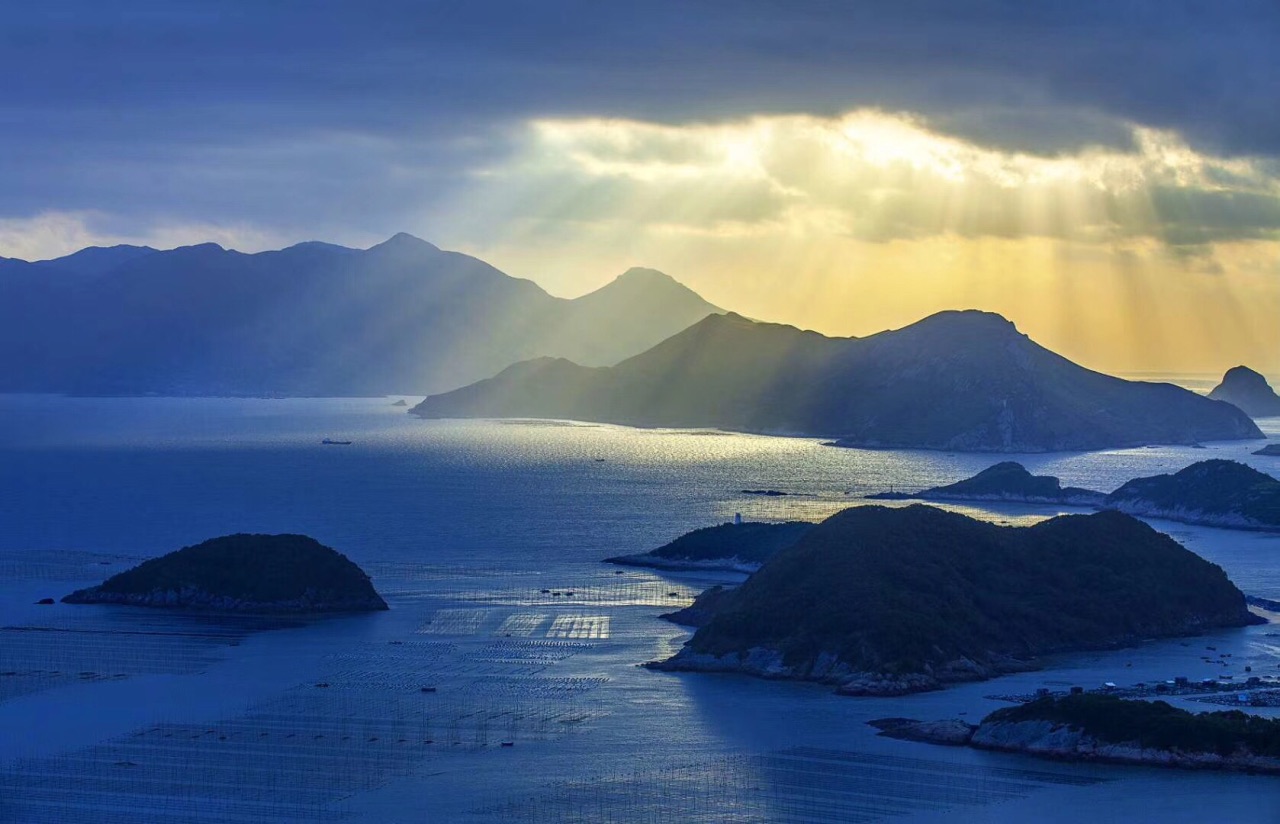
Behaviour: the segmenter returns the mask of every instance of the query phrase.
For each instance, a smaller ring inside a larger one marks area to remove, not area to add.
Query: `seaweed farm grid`
[[[1104,778],[1039,768],[1007,768],[849,751],[799,747],[762,755],[748,755],[624,774],[603,774],[590,781],[562,782],[543,794],[478,812],[478,816],[506,821],[582,824],[589,822],[693,822],[743,824],[831,824],[878,821],[906,814],[980,806],[1016,799],[1056,786],[1086,786],[1102,782]]]
[[[433,597],[401,588],[386,633],[323,651],[311,678],[209,722],[162,718],[91,745],[0,764],[0,821],[28,824],[156,824],[175,821],[248,824],[374,820],[360,801],[367,793],[455,770],[518,763],[526,746],[568,753],[558,742],[583,740],[616,721],[618,660],[638,663],[651,655],[654,632],[679,633],[654,618],[655,611],[688,605],[694,589],[644,574],[606,572],[553,586],[527,586],[484,573]],[[846,750],[795,749],[733,754],[668,765],[659,760],[609,773],[609,758],[588,759],[582,773],[598,772],[592,780],[535,780],[536,791],[481,791],[464,800],[448,820],[559,822],[827,822],[870,821],[914,812],[994,803],[1052,787],[1096,782],[1078,772],[1041,769],[1014,770]],[[159,610],[37,611],[25,625],[0,628],[0,702],[73,683],[173,674],[199,677],[235,655],[242,643],[263,631],[296,626],[279,620],[191,618]]]
[[[350,800],[359,794],[432,769],[432,763],[575,735],[608,714],[599,691],[611,680],[590,666],[564,669],[570,661],[611,641],[611,605],[636,600],[633,584],[610,576],[599,586],[578,588],[596,593],[593,604],[553,602],[554,608],[526,610],[506,606],[511,596],[468,591],[469,601],[410,599],[396,606],[404,617],[420,614],[415,632],[340,646],[321,657],[316,680],[298,684],[235,715],[208,722],[162,720],[91,746],[0,764],[0,821],[31,822],[293,822],[350,819]],[[297,625],[272,619],[198,619],[164,611],[109,609],[34,611],[25,625],[0,628],[0,703],[71,683],[162,675],[200,676],[224,662],[246,638],[257,632]],[[56,567],[46,577],[59,579]]]
[[[502,677],[463,654],[454,659],[451,644],[419,649],[406,644],[393,646],[391,656],[380,650],[364,659],[350,653],[333,657],[337,669],[325,681],[299,686],[238,716],[211,723],[157,723],[120,738],[75,752],[13,762],[0,769],[0,821],[42,822],[281,821],[325,821],[346,818],[345,801],[354,795],[425,770],[433,760],[566,736],[605,714],[595,690],[608,681],[602,677],[535,677],[510,668]],[[414,658],[423,653],[409,672],[430,671],[433,682],[465,680],[460,686],[424,692],[403,669],[388,665]]]

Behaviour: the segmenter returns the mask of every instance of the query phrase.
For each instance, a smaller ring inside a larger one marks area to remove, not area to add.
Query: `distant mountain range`
[[[597,291],[573,300],[553,297],[531,281],[514,278],[471,256],[442,250],[410,235],[400,234],[365,251],[312,241],[277,251],[246,254],[207,244],[164,251],[134,246],[89,249],[42,263],[0,258],[0,391],[37,391],[118,394],[340,395],[436,392],[467,384],[522,360],[542,356],[564,357],[588,365],[609,365],[646,349],[719,309],[663,273],[634,268]]]
[[[542,358],[512,366],[491,379],[426,399],[412,411],[422,417],[529,417],[574,419],[646,426],[699,427],[832,438],[839,446],[1007,452],[1078,450],[1264,437],[1256,425],[1241,410],[1170,384],[1132,382],[1090,371],[1036,344],[998,314],[948,310],[907,327],[862,338],[831,338],[788,326],[751,321],[735,314],[709,316],[652,348],[611,368],[593,368],[561,359]]]

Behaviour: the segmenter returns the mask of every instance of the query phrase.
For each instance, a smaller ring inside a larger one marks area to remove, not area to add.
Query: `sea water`
[[[1267,626],[1113,652],[1065,656],[1044,670],[902,699],[839,699],[825,687],[725,676],[655,673],[636,665],[674,653],[688,633],[658,617],[727,575],[674,575],[605,566],[601,558],[651,549],[690,529],[732,519],[820,519],[879,490],[920,488],[960,480],[1007,456],[1069,484],[1107,491],[1135,476],[1175,471],[1196,460],[1226,456],[1277,475],[1278,459],[1252,456],[1256,442],[1020,456],[835,449],[813,440],[556,422],[418,421],[387,399],[100,399],[0,396],[0,821],[621,821],[1075,821],[1086,811],[1101,821],[1271,820],[1280,815],[1275,779],[1062,764],[882,739],[864,722],[886,716],[977,718],[1003,704],[995,696],[1082,684],[1280,672],[1280,638]],[[220,619],[127,608],[39,604],[161,553],[229,532],[299,532],[337,548],[369,572],[393,609],[385,613],[308,622]],[[1219,565],[1248,593],[1280,600],[1277,536],[1152,522]],[[1023,506],[949,507],[998,522],[1027,524],[1064,510]],[[786,496],[748,496],[747,489],[775,489]]]

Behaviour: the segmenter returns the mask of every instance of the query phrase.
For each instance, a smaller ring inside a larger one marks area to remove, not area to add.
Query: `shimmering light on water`
[[[1065,658],[1053,669],[896,701],[837,699],[821,687],[654,673],[634,665],[672,653],[687,633],[657,617],[725,575],[667,576],[600,565],[600,558],[650,549],[687,530],[733,517],[818,519],[885,488],[912,489],[958,480],[1007,457],[1076,485],[1108,490],[1133,476],[1170,471],[1207,457],[1234,457],[1275,474],[1280,462],[1249,455],[1256,442],[1025,457],[835,449],[812,440],[548,422],[416,421],[385,399],[289,400],[96,399],[0,398],[0,751],[0,821],[298,820],[732,820],[1028,820],[1138,795],[1180,800],[1157,808],[1162,820],[1240,819],[1257,808],[1258,780],[1060,766],[965,751],[939,750],[874,737],[864,721],[885,715],[978,716],[999,705],[986,694],[1025,692],[1052,681],[1078,683],[1223,673],[1222,665],[1203,661],[1202,642],[1233,652],[1232,667],[1277,672],[1280,656],[1269,626],[1217,635],[1211,640]],[[394,609],[387,613],[280,630],[109,608],[34,605],[175,547],[232,531],[304,532],[340,549],[367,569]],[[1161,523],[1194,550],[1219,563],[1249,592],[1280,599],[1280,538]],[[1023,525],[1056,513],[1052,507],[953,507],[985,518]],[[743,494],[748,488],[787,492],[775,497]],[[322,446],[325,437],[354,442],[348,446]]]

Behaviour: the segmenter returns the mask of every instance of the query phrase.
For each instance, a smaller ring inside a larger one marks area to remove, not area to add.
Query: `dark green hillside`
[[[758,649],[775,650],[796,677],[805,677],[819,660],[835,656],[850,672],[929,673],[963,659],[983,665],[1006,658],[1024,659],[1048,652],[1104,647],[1254,622],[1241,593],[1221,570],[1138,520],[1117,512],[1057,517],[1028,528],[1003,527],[921,505],[898,509],[873,506],[848,509],[819,524],[794,546],[779,553],[731,595],[672,663],[701,654],[723,657]]]
[[[1017,723],[1027,721],[1045,721],[1070,727],[1098,740],[1118,744],[1136,743],[1145,749],[1176,750],[1187,753],[1206,753],[1227,756],[1246,750],[1253,755],[1280,757],[1280,720],[1258,717],[1237,710],[1195,713],[1174,707],[1162,701],[1126,700],[1107,695],[1084,694],[1053,698],[1043,698],[1030,703],[995,711],[984,719],[983,723]]]
[[[794,544],[815,526],[811,522],[768,523],[746,522],[739,524],[728,523],[694,530],[651,552],[655,556],[672,559],[699,560],[734,557],[747,561],[763,563],[778,552]]]
[[[610,563],[633,566],[645,566],[663,568],[710,567],[721,561],[727,564],[726,568],[744,567],[751,569],[763,563],[783,549],[791,546],[813,528],[814,524],[806,522],[786,522],[780,523],[744,522],[739,524],[729,523],[697,529],[678,537],[669,543],[651,552],[605,559]]]
[[[1235,461],[1215,459],[1195,463],[1172,475],[1160,475],[1132,480],[1107,496],[1105,505],[1135,514],[1233,526],[1248,526],[1280,529],[1280,480]]]
[[[362,570],[342,554],[306,536],[238,534],[212,539],[150,560],[114,576],[98,586],[74,592],[62,600],[67,603],[112,603],[145,606],[231,611],[310,612],[387,610],[387,606]]]
[[[1034,476],[1018,462],[1006,461],[994,465],[965,480],[923,491],[916,496],[920,498],[951,498],[1026,501],[1046,501],[1070,503],[1100,502],[1105,496],[1101,493],[1077,487],[1062,487],[1058,478],[1051,476]]]

